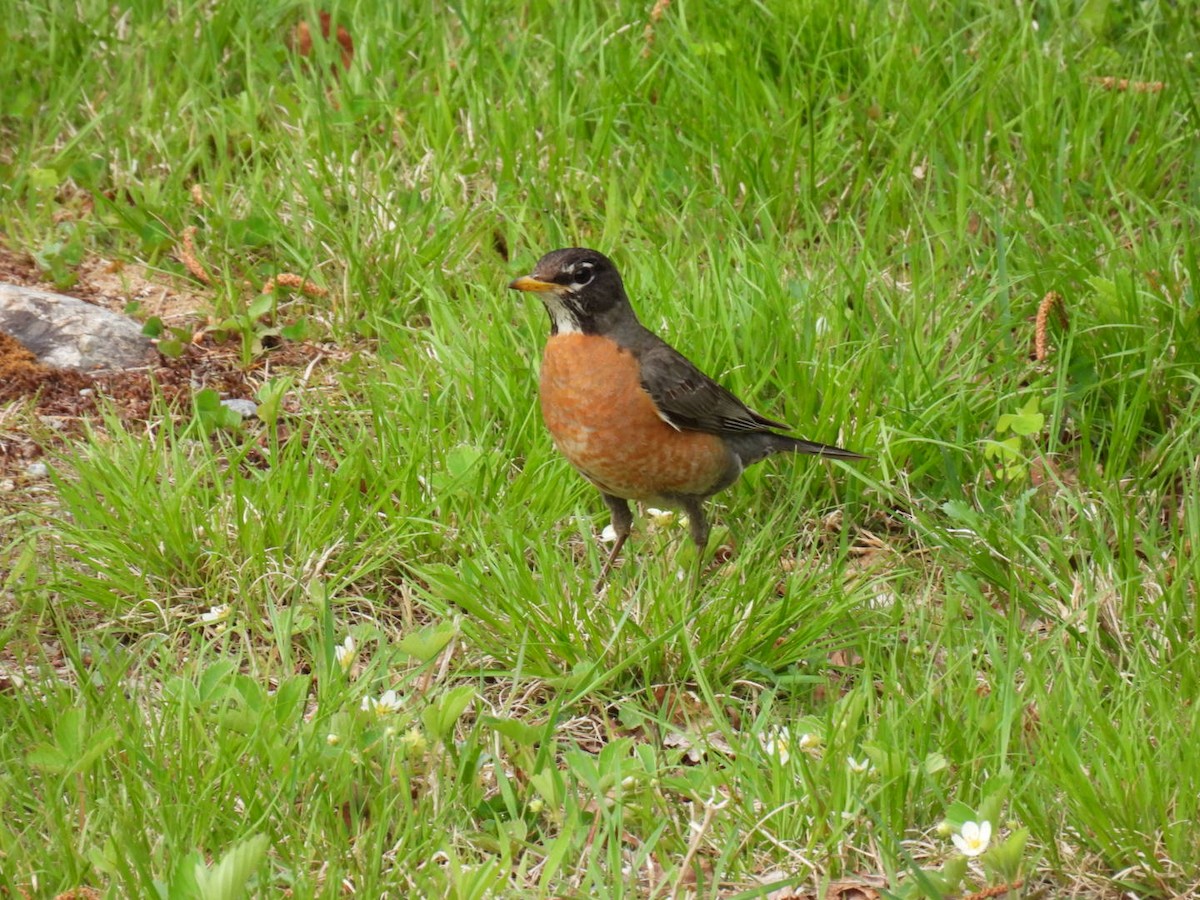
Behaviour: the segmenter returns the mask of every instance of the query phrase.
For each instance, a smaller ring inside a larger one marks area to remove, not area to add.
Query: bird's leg
[[[682,498],[681,504],[689,519],[689,527],[692,540],[696,547],[696,559],[692,574],[691,585],[691,592],[693,596],[697,593],[699,585],[700,575],[703,569],[705,553],[710,533],[710,526],[705,513],[701,499],[694,497]]]
[[[595,587],[595,591],[599,592],[605,584],[608,575],[617,557],[630,534],[633,521],[633,515],[626,500],[602,492],[602,496],[611,513],[612,525],[617,537],[608,557],[603,566]]]

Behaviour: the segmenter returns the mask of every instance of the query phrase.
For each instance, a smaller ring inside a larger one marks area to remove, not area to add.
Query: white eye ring
[[[594,264],[590,262],[584,262],[579,265],[575,278],[575,283],[580,286],[584,286],[592,281],[594,277]]]

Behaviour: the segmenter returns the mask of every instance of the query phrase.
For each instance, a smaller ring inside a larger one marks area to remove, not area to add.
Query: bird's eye
[[[594,266],[590,263],[584,263],[579,266],[574,279],[576,284],[582,286],[591,282],[594,277]]]

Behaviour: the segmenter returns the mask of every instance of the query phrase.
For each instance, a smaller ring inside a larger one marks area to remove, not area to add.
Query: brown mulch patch
[[[259,386],[279,370],[303,370],[320,358],[338,355],[336,349],[309,342],[281,342],[245,366],[238,341],[217,344],[202,330],[202,310],[208,305],[204,296],[191,290],[188,284],[137,264],[88,258],[75,270],[77,281],[65,290],[48,283],[31,256],[6,248],[0,240],[0,281],[64,294],[121,313],[135,300],[140,306],[140,315],[156,316],[175,327],[193,328],[198,341],[186,344],[179,358],[160,356],[154,365],[118,372],[85,373],[45,366],[16,339],[0,331],[0,477],[19,475],[51,445],[59,445],[82,432],[84,422],[106,411],[128,423],[149,421],[159,403],[177,414],[189,408],[192,394],[203,389],[214,389],[224,398],[253,399]]]
[[[332,352],[314,343],[284,343],[244,367],[237,342],[221,345],[186,345],[180,358],[160,357],[155,365],[127,371],[100,373],[84,373],[44,366],[24,346],[6,334],[0,333],[0,476],[18,476],[51,445],[59,445],[82,433],[84,422],[107,410],[125,422],[145,422],[154,417],[158,402],[177,414],[188,409],[193,393],[210,388],[225,397],[254,399],[257,389],[277,371],[302,369]],[[30,436],[27,423],[40,423],[38,436]],[[15,414],[18,407],[27,414]]]
[[[337,355],[337,350],[309,342],[283,342],[244,366],[239,342],[215,343],[205,334],[198,343],[187,343],[178,359],[161,356],[154,365],[118,372],[80,372],[42,365],[28,348],[11,336],[0,332],[0,478],[20,481],[31,463],[53,446],[60,446],[83,432],[84,421],[95,420],[105,411],[126,422],[144,422],[154,418],[157,403],[178,414],[189,407],[193,393],[210,388],[222,396],[252,399],[261,385],[278,371],[303,370],[319,359]],[[128,292],[106,293],[109,287],[101,280],[82,278],[70,294],[116,311],[125,306]],[[35,266],[25,269],[16,254],[0,250],[0,280],[51,289],[40,281]],[[199,323],[199,316],[184,316],[176,305],[174,319]],[[161,300],[166,289],[150,288]]]
[[[102,407],[113,410],[121,419],[143,421],[149,418],[156,397],[172,405],[202,389],[214,389],[224,397],[251,398],[273,370],[303,367],[323,354],[321,346],[309,343],[284,343],[247,367],[243,367],[236,344],[211,346],[186,345],[180,358],[160,357],[157,365],[119,372],[83,373],[41,365],[25,347],[11,337],[0,332],[0,403],[30,398],[36,413],[44,418],[78,419],[99,413]]]
[[[45,286],[40,273],[32,258],[27,254],[17,253],[7,249],[0,245],[0,281],[12,284],[41,287]]]
[[[90,383],[86,375],[65,370],[55,370],[38,362],[36,356],[17,340],[4,332],[0,332],[0,402],[19,398],[37,390],[45,379],[54,377],[57,372],[61,372],[62,378],[71,380],[71,386],[76,392]]]

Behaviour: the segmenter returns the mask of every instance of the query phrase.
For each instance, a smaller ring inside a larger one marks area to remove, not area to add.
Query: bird
[[[615,263],[599,251],[573,246],[544,254],[529,274],[512,280],[507,287],[539,296],[550,318],[550,330],[540,369],[540,404],[544,422],[557,449],[585,479],[598,489],[611,514],[615,540],[595,587],[601,590],[633,527],[629,500],[683,509],[701,566],[710,531],[703,501],[734,484],[745,468],[781,451],[849,461],[867,459],[863,454],[781,433],[789,426],[759,414],[641,323],[630,301]]]

